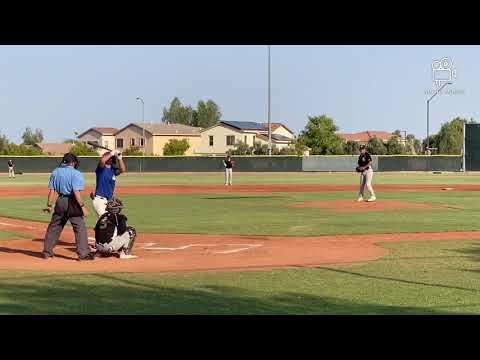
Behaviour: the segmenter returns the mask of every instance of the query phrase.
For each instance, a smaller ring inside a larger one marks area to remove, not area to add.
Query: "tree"
[[[71,147],[70,152],[71,153],[77,156],[98,156],[98,152],[86,144],[82,142],[77,142]]]
[[[239,140],[238,139],[235,145],[235,148],[230,151],[230,154],[233,155],[244,155],[251,154],[252,150],[250,146],[247,144]]]
[[[123,155],[128,156],[143,156],[144,154],[140,148],[138,147],[130,147],[128,148],[122,152]]]
[[[394,133],[394,134],[388,141],[386,145],[387,150],[387,154],[391,155],[402,154],[405,152],[404,146],[402,145],[400,141],[400,137]]]
[[[194,112],[194,123],[191,125],[193,126],[205,128],[212,126],[219,122],[221,119],[221,114],[219,106],[212,100],[208,100],[206,103],[203,101],[198,101],[197,108]]]
[[[304,144],[312,149],[312,154],[316,155],[335,154],[343,153],[342,139],[335,133],[338,129],[333,119],[325,115],[310,117],[305,129],[301,133],[299,137]]]
[[[438,150],[439,154],[461,154],[463,146],[463,127],[464,123],[467,123],[467,120],[459,117],[457,117],[452,120],[442,125],[440,130],[438,134]]]
[[[189,149],[190,145],[188,139],[184,139],[180,140],[176,139],[172,139],[164,146],[163,153],[165,156],[178,155],[185,155],[185,152]]]
[[[300,156],[302,156],[308,149],[308,147],[301,138],[297,137],[292,143],[291,145],[295,151],[296,154]]]
[[[263,145],[261,142],[255,142],[255,143],[252,150],[252,154],[259,155],[267,155],[268,153],[268,145],[264,143]]]
[[[172,101],[168,110],[164,106],[162,121],[165,122],[182,124],[187,125],[191,125],[194,121],[194,113],[193,109],[189,106],[184,106],[178,97],[175,97]]]
[[[369,153],[373,155],[384,155],[387,153],[387,149],[382,140],[376,137],[374,137],[369,139],[367,146]]]
[[[406,141],[405,152],[408,154],[416,155],[421,153],[422,147],[420,140],[416,139],[414,134],[408,134],[406,137]]]
[[[5,135],[1,135],[0,138],[0,153],[7,149],[9,142],[6,136]]]
[[[349,140],[343,144],[344,153],[347,154],[358,154],[360,146],[358,142],[351,140]]]
[[[41,143],[44,139],[42,130],[40,129],[36,129],[34,133],[31,128],[27,127],[22,136],[24,146],[25,145],[34,145],[37,143]]]
[[[428,146],[431,148],[437,148],[438,150],[439,138],[438,134],[433,134],[435,135],[430,135],[428,138]],[[422,148],[426,150],[427,146],[427,139],[424,139],[422,143]]]

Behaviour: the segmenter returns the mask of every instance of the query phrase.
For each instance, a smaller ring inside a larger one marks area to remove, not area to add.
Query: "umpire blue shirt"
[[[108,200],[112,199],[115,188],[116,182],[116,178],[119,174],[119,169],[111,167],[103,167],[98,166],[96,169],[96,188],[95,195],[103,197]]]
[[[84,191],[84,179],[82,174],[72,166],[62,165],[54,170],[51,175],[49,182],[48,188],[55,191],[59,194],[66,196],[69,196],[73,194],[73,191]]]

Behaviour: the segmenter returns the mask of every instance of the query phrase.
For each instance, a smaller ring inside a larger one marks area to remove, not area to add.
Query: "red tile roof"
[[[338,133],[339,136],[346,141],[351,141],[368,142],[370,138],[376,137],[382,139],[383,141],[387,141],[391,138],[393,134],[389,132],[383,131],[365,131],[363,132],[346,134]]]
[[[282,127],[282,126],[288,131],[292,134],[294,134],[294,132],[288,128],[288,127],[281,123],[277,122],[271,122],[271,130],[274,131],[280,127]],[[268,123],[262,123],[262,124],[267,131],[268,131]]]
[[[69,152],[73,144],[69,143],[66,144],[62,143],[39,143],[35,144],[35,146],[41,149],[43,153],[47,154],[56,155],[63,155],[68,152]]]
[[[114,135],[118,130],[119,129],[108,127],[94,127],[93,129],[102,134],[103,135]]]

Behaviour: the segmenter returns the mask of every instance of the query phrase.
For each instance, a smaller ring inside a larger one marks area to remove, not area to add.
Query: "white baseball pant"
[[[93,207],[98,216],[99,217],[103,215],[106,211],[106,207],[108,200],[105,198],[97,196],[95,196],[92,202]]]
[[[230,168],[226,168],[225,171],[225,185],[232,185],[233,172],[232,170],[234,169]]]
[[[360,183],[359,196],[363,197],[365,189],[366,186],[368,190],[369,191],[371,196],[375,198],[375,194],[372,185],[373,174],[373,170],[371,166],[368,170],[362,172],[360,176]]]

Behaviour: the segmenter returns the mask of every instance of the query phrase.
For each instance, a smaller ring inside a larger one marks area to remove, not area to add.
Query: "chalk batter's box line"
[[[218,251],[214,252],[217,254],[229,254],[244,251],[263,246],[263,244],[190,244],[178,247],[171,248],[169,247],[156,247],[157,243],[145,243],[142,248],[149,251],[171,251],[184,250],[193,247],[207,247],[230,246],[246,246],[241,248],[237,249]]]

